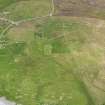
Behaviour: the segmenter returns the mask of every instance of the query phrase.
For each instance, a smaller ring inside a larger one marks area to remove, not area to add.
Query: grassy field
[[[0,0],[0,11],[4,9],[6,7],[17,1],[18,0]]]
[[[44,1],[40,0],[19,0],[21,1],[13,0],[12,1],[10,0],[8,1],[10,1],[13,2],[12,3],[6,7],[1,11],[6,12],[7,12],[9,13],[4,16],[5,17],[6,17],[13,20],[20,20],[24,19],[33,18],[39,16],[44,16],[49,14],[52,8],[51,5],[51,1],[49,0],[42,0]],[[14,4],[13,1],[14,1],[15,1]],[[4,7],[6,5],[5,3]],[[3,7],[3,4],[2,5]]]
[[[6,35],[7,39],[10,44],[3,49],[1,49],[1,59],[3,59],[1,62],[1,81],[5,82],[1,83],[1,96],[5,96],[12,100],[14,100],[18,103],[21,103],[26,105],[30,104],[33,105],[42,104],[67,105],[65,104],[74,105],[76,104],[81,105],[94,105],[96,101],[90,92],[88,88],[87,84],[85,84],[86,80],[93,81],[98,74],[101,67],[100,63],[104,54],[104,50],[102,46],[101,40],[96,41],[95,39],[93,43],[93,41],[98,35],[95,36],[93,23],[89,25],[85,23],[87,21],[82,21],[82,19],[71,18],[67,18],[63,17],[63,18],[56,17],[42,20],[30,23],[32,22],[25,23],[18,27],[14,27],[10,29]],[[94,45],[97,44],[97,46]]]
[[[33,26],[30,22],[26,24],[24,24],[19,27],[15,27],[11,28],[9,32],[6,35],[9,45],[8,45],[0,51],[0,60],[1,58],[0,65],[0,82],[1,80],[0,87],[0,95],[2,96],[6,96],[8,99],[16,101],[17,103],[21,103],[23,105],[40,105],[45,104],[64,105],[68,104],[73,105],[79,104],[77,105],[93,105],[94,103],[90,95],[89,95],[84,83],[73,73],[73,68],[75,67],[70,67],[70,68],[69,72],[68,69],[64,66],[59,64],[53,56],[53,55],[58,54],[68,54],[74,51],[79,49],[85,41],[83,41],[82,36],[81,38],[77,37],[76,33],[82,33],[80,34],[84,36],[83,38],[86,39],[88,31],[87,32],[87,27],[89,31],[91,29],[90,28],[82,23],[74,20],[71,20],[63,21],[63,19],[57,18],[50,18],[52,19],[40,20],[38,21],[33,23]],[[69,41],[70,40],[66,41],[65,43],[66,37],[69,39],[77,41],[72,47],[70,50]],[[71,33],[75,36],[74,37],[70,36],[68,37],[69,32]],[[33,36],[33,38],[29,39],[30,38],[27,39],[28,35]],[[79,45],[75,47],[74,47],[76,43],[79,43]],[[84,28],[83,32],[80,28]],[[75,29],[77,29],[77,32],[75,32]],[[64,27],[63,25],[65,25],[65,29]],[[26,32],[24,31],[26,28]]]
[[[48,17],[22,23],[17,26],[12,26],[4,35],[0,40],[0,97],[5,96],[9,100],[14,101],[18,104],[25,105],[103,105],[105,97],[105,84],[104,86],[105,80],[104,70],[105,66],[105,60],[104,62],[105,54],[105,21],[103,20],[85,18],[81,17],[76,17],[54,16],[52,17]],[[19,20],[26,19],[49,14],[51,10],[51,0],[18,0],[20,1],[14,0],[0,0],[0,7],[2,12],[6,11],[10,13],[3,16],[16,21]],[[0,34],[5,29],[8,24],[7,22],[2,22],[1,20],[0,25]]]

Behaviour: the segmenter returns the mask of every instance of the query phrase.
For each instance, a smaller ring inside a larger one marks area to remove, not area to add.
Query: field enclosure
[[[105,105],[105,19],[105,0],[0,0],[0,96],[5,98],[19,105]]]

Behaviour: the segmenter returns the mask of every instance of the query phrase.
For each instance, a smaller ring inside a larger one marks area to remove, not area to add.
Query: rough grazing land
[[[57,10],[57,15],[64,16],[78,16],[93,17],[104,18],[105,16],[105,0],[54,0],[55,6]]]
[[[16,105],[14,104],[21,105],[105,105],[105,19],[105,0],[0,0],[0,104],[6,105],[5,103]]]

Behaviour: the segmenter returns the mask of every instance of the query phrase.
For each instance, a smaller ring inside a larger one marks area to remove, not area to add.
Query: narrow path
[[[17,22],[14,21],[9,19],[4,18],[0,18],[1,21],[4,21],[14,25],[17,25]]]
[[[14,24],[9,24],[0,34],[0,39],[4,37],[4,35],[13,25]]]
[[[49,17],[51,15],[48,15],[44,16],[38,17],[25,19],[23,20],[17,21],[17,25],[19,25],[26,22],[32,21],[43,18]]]

